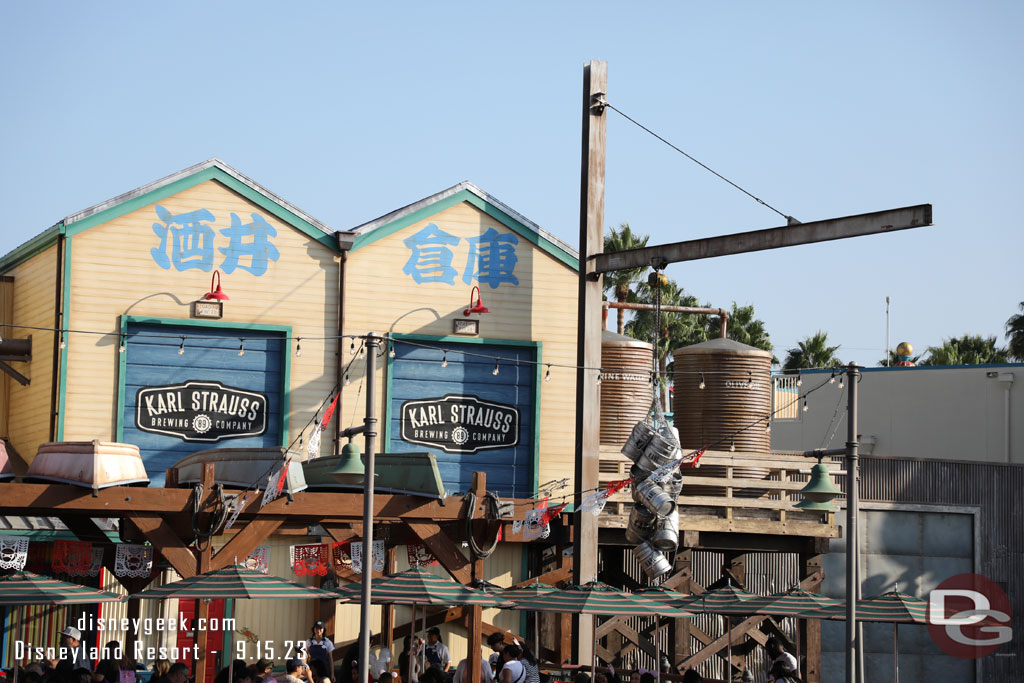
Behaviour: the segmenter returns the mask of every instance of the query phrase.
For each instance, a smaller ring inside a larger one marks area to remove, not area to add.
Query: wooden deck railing
[[[803,498],[797,492],[805,486],[815,460],[796,454],[779,452],[768,454],[709,451],[700,458],[700,467],[683,469],[684,485],[678,500],[681,530],[776,534],[834,538],[840,535],[833,513],[809,512],[793,506]],[[611,446],[601,446],[600,483],[629,478],[632,462]],[[630,490],[626,490],[612,496],[600,517],[600,525],[605,528],[623,528],[627,527],[632,501]],[[841,475],[840,464],[826,461],[834,475]]]

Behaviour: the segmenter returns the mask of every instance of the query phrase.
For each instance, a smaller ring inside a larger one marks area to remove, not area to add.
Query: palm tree
[[[946,366],[991,364],[1006,363],[1008,359],[1008,349],[996,347],[996,336],[984,337],[977,335],[963,335],[962,337],[945,339],[940,347],[928,347],[928,357],[919,365],[928,366]]]
[[[665,378],[668,368],[668,356],[674,349],[706,340],[705,323],[698,315],[661,311],[661,329],[655,334],[655,311],[640,310],[625,327],[626,334],[639,340],[655,344],[658,369],[661,376]],[[684,306],[700,306],[695,296],[687,294],[674,280],[669,280],[662,288],[661,301],[663,305]],[[636,302],[653,304],[655,300],[655,290],[644,281],[638,285],[636,294],[632,297]],[[663,381],[661,386],[662,404],[667,410],[667,383]]]
[[[756,319],[753,305],[738,307],[734,300],[727,322],[727,334],[728,338],[753,347],[768,351],[773,351],[773,347],[763,321]],[[706,335],[708,339],[716,338],[720,335],[721,323],[719,316],[709,316],[706,325]],[[773,355],[772,363],[778,365],[778,359]]]
[[[1005,329],[1006,335],[1009,340],[1008,352],[1011,357],[1015,360],[1024,362],[1024,300],[1018,305],[1021,312],[1010,317],[1005,324]]]
[[[827,333],[819,330],[818,332],[797,342],[797,347],[788,349],[785,361],[783,366],[784,370],[796,370],[810,368],[826,368],[837,367],[843,364],[835,354],[841,345],[828,346]]]
[[[604,274],[603,289],[606,294],[612,292],[616,301],[621,303],[627,301],[634,284],[641,282],[649,268],[645,266],[608,272]],[[645,247],[649,239],[649,235],[634,235],[627,221],[620,225],[618,232],[615,228],[610,228],[610,233],[604,237],[604,253],[611,253]],[[617,330],[618,334],[624,334],[625,309],[617,309]]]

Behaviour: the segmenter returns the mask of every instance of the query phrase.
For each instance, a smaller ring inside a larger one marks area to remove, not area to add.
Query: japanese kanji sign
[[[216,232],[211,225],[216,222],[214,215],[206,208],[174,215],[162,205],[155,205],[155,213],[160,221],[152,223],[152,230],[159,239],[159,245],[150,249],[151,256],[159,267],[168,270],[173,266],[177,271],[196,269],[209,273],[214,267]],[[245,222],[233,211],[230,215],[230,226],[219,230],[220,235],[227,240],[227,246],[216,248],[224,257],[219,267],[227,275],[238,269],[247,271],[253,275],[260,276],[267,272],[269,262],[279,260],[280,252],[270,239],[277,236],[277,230],[258,213],[249,213],[249,222]]]
[[[500,233],[494,228],[489,228],[478,236],[464,238],[468,249],[461,276],[463,283],[470,284],[475,281],[494,289],[503,284],[519,285],[519,281],[514,273],[518,260],[516,250],[519,240],[512,232]],[[455,266],[456,258],[455,248],[463,241],[460,237],[446,232],[432,222],[425,227],[402,241],[411,253],[403,269],[417,284],[430,283],[440,283],[454,285],[458,272]]]

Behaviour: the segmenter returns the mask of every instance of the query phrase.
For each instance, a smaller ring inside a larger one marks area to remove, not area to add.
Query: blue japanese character
[[[460,238],[440,230],[436,224],[430,223],[417,233],[402,241],[412,252],[402,271],[411,276],[418,285],[427,282],[441,282],[453,286],[457,271],[451,266],[454,254],[449,247],[458,244]]]
[[[203,221],[214,222],[214,217],[211,212],[205,209],[174,215],[161,205],[156,205],[155,210],[162,223],[152,223],[153,232],[161,239],[159,247],[151,248],[151,254],[158,266],[164,269],[170,269],[172,263],[178,272],[196,268],[208,273],[213,267],[213,252],[214,230]]]
[[[513,272],[518,260],[514,249],[519,239],[512,233],[499,234],[494,228],[489,228],[482,236],[466,239],[470,246],[465,270],[462,278],[465,283],[470,284],[474,278],[482,284],[487,284],[493,289],[503,283],[520,284]]]
[[[235,213],[231,213],[231,226],[219,232],[229,238],[228,248],[218,247],[219,251],[226,256],[221,267],[225,274],[231,274],[237,267],[246,270],[256,276],[262,276],[267,270],[269,261],[277,261],[280,256],[279,250],[268,239],[277,235],[276,229],[257,213],[250,214],[252,222],[244,225]],[[250,266],[239,264],[239,258],[251,257]],[[252,239],[244,242],[244,238]]]

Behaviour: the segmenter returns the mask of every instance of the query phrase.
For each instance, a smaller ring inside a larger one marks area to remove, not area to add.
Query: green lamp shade
[[[794,507],[806,511],[829,512],[836,512],[837,508],[830,502],[818,502],[805,498],[805,499],[794,505]]]
[[[358,445],[350,441],[343,446],[337,467],[329,473],[330,477],[341,484],[354,485],[359,485],[363,483],[364,475],[364,466],[361,459],[361,453]]]
[[[810,479],[805,487],[800,490],[800,493],[807,499],[816,503],[827,503],[843,492],[832,483],[828,467],[819,461],[819,462],[812,467]]]

